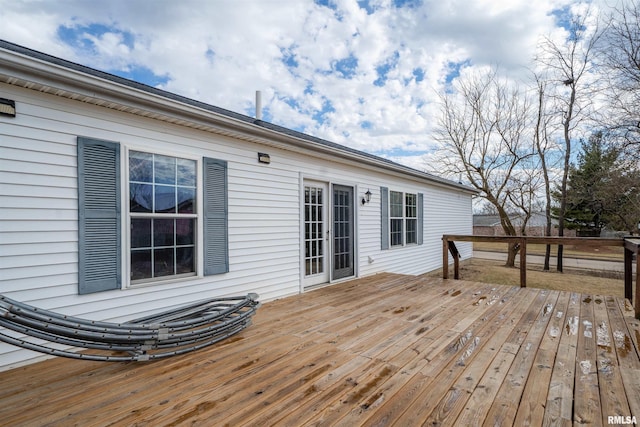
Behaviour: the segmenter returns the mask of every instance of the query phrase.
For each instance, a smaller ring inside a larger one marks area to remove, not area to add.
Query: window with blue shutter
[[[78,161],[79,244],[79,268],[78,289],[79,295],[121,288],[121,222],[120,207],[121,196],[120,181],[120,147],[118,143],[87,138],[77,137]]]
[[[79,252],[79,295],[122,288],[122,247],[129,248],[128,259],[129,284],[153,282],[197,275],[199,263],[203,265],[205,276],[229,271],[227,225],[227,163],[222,160],[203,158],[203,189],[201,197],[197,184],[197,160],[131,150],[127,154],[128,180],[124,197],[121,188],[120,143],[78,137]],[[198,203],[203,203],[202,227],[204,258],[198,259]],[[123,241],[121,221],[126,221],[129,241]],[[121,208],[121,204],[126,196],[130,202]]]
[[[381,187],[381,249],[386,250],[392,247],[401,247],[409,245],[423,245],[424,197],[422,193],[407,193],[395,191],[391,191],[386,187]]]
[[[227,176],[227,163],[223,160],[203,158],[204,206],[203,230],[204,238],[204,274],[209,275],[225,273],[229,271],[228,239],[228,202],[227,191],[228,187]]]

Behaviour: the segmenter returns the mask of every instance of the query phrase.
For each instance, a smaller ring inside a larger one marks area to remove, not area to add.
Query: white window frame
[[[126,288],[170,283],[198,278],[203,276],[203,267],[202,262],[203,256],[202,237],[203,229],[202,192],[203,188],[202,169],[202,157],[192,155],[184,153],[171,152],[150,147],[136,146],[123,146],[123,165],[121,169],[123,177],[122,194],[124,208],[122,212],[125,217],[123,223],[124,230],[122,234],[124,241],[122,242],[124,263],[126,270],[122,286]],[[196,186],[195,197],[196,210],[194,214],[134,213],[130,212],[130,170],[129,165],[130,155],[132,151],[183,159],[195,161]],[[174,218],[179,216],[185,218],[195,218],[194,243],[194,272],[133,280],[131,278],[131,253],[132,249],[131,240],[131,218]]]
[[[418,193],[389,190],[388,204],[389,220],[388,228],[389,232],[389,248],[398,248],[408,246],[418,245],[418,198]],[[392,206],[394,197],[394,194],[396,198],[399,193],[402,203],[401,207],[402,211],[402,215],[393,216]],[[408,226],[408,221],[415,221],[415,227],[413,231],[414,235],[414,241],[409,243],[407,238],[409,233]],[[393,229],[394,221],[399,221],[401,228],[399,233],[401,237],[400,242],[394,244],[394,234],[398,234],[398,231]],[[412,205],[408,205],[407,200],[407,196],[413,196],[414,204]],[[414,216],[408,216],[408,207],[410,207],[413,206],[413,212]]]

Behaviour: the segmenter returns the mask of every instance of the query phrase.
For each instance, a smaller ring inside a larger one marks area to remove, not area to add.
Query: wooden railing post
[[[526,253],[527,255],[526,246],[526,238],[522,237],[520,240],[520,287],[525,288],[526,286]]]
[[[640,254],[636,246],[636,284],[635,301],[634,305],[635,309],[635,318],[640,320]]]
[[[459,251],[458,251],[454,241],[448,241],[448,245],[449,251],[453,257],[454,259],[454,277],[455,281],[460,279],[459,266],[460,256]]]
[[[625,299],[627,299],[633,303],[635,312],[634,313],[636,319],[640,319],[640,239],[630,238],[624,238],[624,265]],[[633,257],[635,253],[636,259],[636,278],[635,301],[633,297]]]
[[[633,253],[630,247],[625,246],[624,251],[624,297],[630,301],[633,301],[633,286],[632,282],[633,278],[632,273],[632,269]]]
[[[443,279],[448,279],[448,240],[446,235],[444,235],[442,239],[443,245],[442,251],[443,255],[443,263],[442,267],[443,269]]]
[[[635,309],[635,318],[640,320],[640,254],[636,246],[636,284],[635,301],[634,305]]]
[[[449,240],[448,235],[443,235],[442,242],[443,240],[443,279],[448,279],[448,257],[450,252],[454,259],[454,279],[458,280],[460,278],[459,271],[459,265],[460,255],[457,249],[453,240]]]

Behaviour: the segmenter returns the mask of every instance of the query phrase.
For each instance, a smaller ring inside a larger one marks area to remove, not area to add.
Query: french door
[[[354,266],[354,246],[355,242],[354,227],[354,187],[339,185],[332,185],[330,193],[328,183],[305,180],[304,187],[304,286],[307,287],[329,282],[330,280],[353,276],[355,271]]]
[[[332,253],[333,257],[332,268],[332,279],[338,279],[354,275],[354,243],[355,239],[354,232],[354,209],[353,196],[354,192],[353,187],[340,185],[333,185],[333,238]]]
[[[304,188],[304,268],[305,271],[304,282],[305,287],[329,282],[329,264],[327,256],[327,249],[330,232],[328,228],[328,185],[325,183],[305,181]]]

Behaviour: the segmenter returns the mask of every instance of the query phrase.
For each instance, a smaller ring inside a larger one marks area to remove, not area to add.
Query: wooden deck
[[[203,425],[207,426],[272,425],[414,426],[421,425],[608,425],[609,416],[640,417],[640,321],[635,320],[629,303],[616,298],[419,277],[383,274],[346,282],[262,305],[250,328],[216,346],[184,356],[146,363],[106,363],[55,359],[0,373],[0,418],[2,425],[97,425]]]

